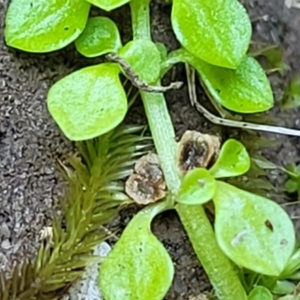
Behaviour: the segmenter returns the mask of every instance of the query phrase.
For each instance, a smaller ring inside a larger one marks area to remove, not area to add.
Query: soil
[[[51,224],[52,212],[59,211],[58,198],[62,194],[65,183],[56,167],[58,158],[64,161],[74,150],[72,143],[65,139],[49,115],[45,102],[47,92],[51,84],[73,71],[98,61],[83,58],[77,53],[72,45],[61,51],[45,55],[34,55],[7,48],[3,39],[4,17],[9,1],[5,0],[0,5],[0,160],[0,267],[8,271],[16,262],[31,258],[35,255],[39,242],[40,231],[43,227]],[[284,77],[277,74],[270,76],[276,100],[275,108],[270,112],[278,125],[300,129],[299,110],[281,111],[278,102],[286,85],[292,74],[299,73],[300,61],[300,10],[286,7],[283,0],[246,0],[242,2],[249,12],[253,25],[253,40],[270,44],[280,44],[285,50],[285,62],[292,68]],[[176,214],[171,211],[158,216],[153,225],[154,232],[164,244],[172,257],[176,270],[176,274],[173,285],[165,299],[189,299],[211,289],[209,282],[200,266]],[[166,94],[167,102],[178,138],[188,129],[207,131],[211,125],[189,105],[186,86],[178,91],[171,91]],[[153,36],[156,41],[165,43],[170,50],[179,47],[172,32],[169,18],[171,9],[161,1],[153,0],[152,7],[152,20]],[[290,162],[298,163],[300,147],[299,138],[274,135],[267,135],[271,139],[279,141],[279,145],[266,151],[266,156],[272,161],[280,165]],[[130,38],[130,26],[127,7],[112,12],[112,17],[120,26],[124,43]],[[145,124],[142,107],[138,104],[131,109],[127,120],[137,123]],[[185,81],[184,66],[177,66],[166,79]],[[116,221],[123,229],[130,219],[131,214],[128,210],[120,215]],[[272,172],[269,177],[278,186],[283,184],[285,177],[277,172]],[[289,212],[293,218],[297,216],[297,210],[291,207]]]

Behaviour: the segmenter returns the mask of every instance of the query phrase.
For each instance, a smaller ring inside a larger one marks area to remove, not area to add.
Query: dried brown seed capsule
[[[166,191],[166,186],[160,164],[158,156],[155,154],[151,153],[140,158],[137,162],[134,168],[135,173],[132,174],[127,180],[125,186],[125,191],[135,202],[139,204],[144,205],[155,202],[165,197]]]
[[[205,134],[195,131],[186,131],[182,137],[179,143],[177,158],[178,163],[180,172],[184,174],[190,170],[199,167],[208,167],[214,160],[219,153],[220,145],[220,141],[219,137],[213,135]]]

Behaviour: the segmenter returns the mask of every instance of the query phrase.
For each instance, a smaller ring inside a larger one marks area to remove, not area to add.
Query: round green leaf
[[[255,59],[251,57],[245,56],[241,63],[236,70],[231,70],[210,65],[199,60],[199,71],[201,78],[216,101],[226,108],[236,112],[247,113],[253,113],[265,111],[269,109],[273,106],[273,96],[271,87],[268,79],[263,69]]]
[[[9,6],[6,16],[5,38],[7,45],[19,49],[30,52],[49,52],[60,49],[74,41],[84,29],[86,24],[90,8],[90,4],[83,0],[74,0],[70,1],[62,0],[40,0],[36,1],[22,0],[12,0]]]
[[[86,27],[83,32],[75,42],[75,45],[78,52],[87,57],[94,57],[109,53],[110,52],[117,52],[122,46],[118,29],[115,23],[110,19],[106,17],[94,17],[89,19]]]
[[[125,4],[131,1],[129,0],[87,0],[87,1],[96,6],[106,11],[110,11],[124,5]]]
[[[148,83],[154,83],[158,80],[160,73],[161,55],[156,45],[149,40],[139,39],[137,40],[131,41],[124,46],[119,52],[119,55],[128,62],[130,66],[139,77],[139,79]]]
[[[278,276],[283,270],[290,257],[293,252],[295,245],[295,234],[293,224],[286,212],[276,203],[267,199],[236,188],[226,183],[217,181],[216,193],[213,198],[216,210],[215,230],[218,243],[223,252],[234,262],[240,266],[265,275],[274,276]]]
[[[71,74],[62,79],[53,85],[49,91],[47,101],[50,113],[65,135],[71,140],[75,141],[89,139],[96,137],[107,132],[117,126],[124,118],[127,111],[127,103],[126,94],[119,79],[119,67],[115,64],[106,63],[82,69]]]
[[[270,291],[266,288],[262,286],[256,286],[250,293],[248,297],[249,300],[273,300],[273,296]]]
[[[123,300],[144,299],[159,300],[163,299],[171,285],[174,274],[174,269],[172,260],[163,246],[152,233],[150,228],[151,222],[154,216],[152,212],[146,209],[142,211],[134,217],[126,228],[118,242],[100,267],[100,287],[105,299],[110,300],[122,299]]]
[[[209,170],[210,174],[216,178],[231,177],[242,175],[248,171],[251,163],[249,155],[245,147],[239,142],[233,139],[229,139],[223,144],[216,162],[214,164]]]
[[[238,1],[234,0],[196,0],[192,1],[188,0],[173,0],[172,11],[172,25],[176,36],[182,46],[195,56],[211,64],[234,69],[239,65],[248,48],[251,35],[251,23],[246,11]]]
[[[190,204],[192,205],[205,203],[212,199],[215,192],[215,180],[211,174],[207,170],[203,168],[196,168],[187,173],[183,179],[178,195],[177,202],[185,204]]]

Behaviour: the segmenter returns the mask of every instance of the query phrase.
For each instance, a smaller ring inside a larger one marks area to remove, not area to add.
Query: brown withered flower
[[[217,156],[219,152],[220,146],[220,141],[219,137],[212,135],[208,134],[204,134],[197,131],[191,131],[187,130],[183,135],[179,143],[178,151],[177,156],[177,160],[180,172],[184,174],[190,170],[199,167],[209,167],[213,163]]]
[[[166,186],[160,164],[158,156],[154,153],[150,153],[140,158],[135,165],[134,169],[134,173],[127,179],[125,186],[125,191],[137,204],[144,205],[155,202],[165,197],[166,191]]]

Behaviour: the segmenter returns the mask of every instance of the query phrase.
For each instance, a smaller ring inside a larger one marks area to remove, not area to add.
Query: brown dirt
[[[47,112],[45,101],[47,91],[54,82],[72,71],[98,61],[84,59],[77,53],[72,45],[61,51],[45,55],[33,55],[6,48],[3,39],[4,15],[9,1],[5,0],[0,5],[0,158],[0,267],[8,269],[16,262],[34,255],[38,246],[39,233],[43,226],[51,224],[52,211],[57,209],[57,197],[61,194],[64,184],[60,175],[56,170],[56,158],[66,159],[73,151],[72,144],[65,139]],[[254,40],[271,44],[281,44],[285,50],[285,59],[292,71],[286,76],[274,75],[271,78],[277,102],[292,73],[299,72],[300,62],[300,10],[286,8],[282,0],[267,1],[263,0],[243,0],[253,21]],[[175,264],[176,272],[173,285],[165,299],[187,299],[191,296],[196,296],[203,291],[209,291],[210,287],[207,279],[197,260],[176,214],[169,211],[157,217],[153,225],[154,231],[167,248]],[[200,116],[189,104],[186,87],[178,91],[168,92],[166,96],[172,119],[178,136],[182,135],[186,129],[209,129],[209,123]],[[152,15],[153,35],[155,40],[166,43],[170,49],[175,49],[178,45],[173,35],[169,19],[170,7],[164,5],[162,0],[152,0]],[[268,158],[274,162],[283,165],[288,162],[299,162],[299,138],[268,135],[272,139],[277,139],[281,142],[278,147],[270,149],[267,153]],[[277,106],[271,111],[278,124],[300,129],[299,110],[284,112]],[[113,12],[113,19],[119,24],[125,41],[130,38],[128,8]],[[141,106],[137,104],[130,112],[129,119],[138,123],[145,123]],[[182,66],[177,66],[168,79],[185,80],[184,70]],[[274,171],[269,177],[279,186],[283,183],[284,177]],[[121,228],[129,222],[129,211],[118,218],[117,222]],[[290,214],[298,214],[292,210]]]

